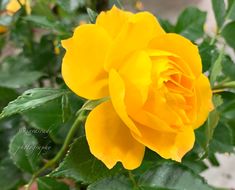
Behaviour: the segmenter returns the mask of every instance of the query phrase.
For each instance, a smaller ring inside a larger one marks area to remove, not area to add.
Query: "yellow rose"
[[[110,99],[96,107],[88,116],[85,126],[86,135],[91,152],[110,169],[120,160],[126,169],[135,169],[140,165],[144,155],[145,146],[149,148],[164,158],[179,161],[193,147],[195,139],[194,130],[203,124],[213,106],[211,102],[212,93],[208,79],[202,72],[202,66],[197,47],[184,37],[171,33],[165,33],[154,16],[146,11],[134,14],[113,7],[110,11],[100,13],[95,24],[86,24],[76,28],[72,37],[61,42],[66,51],[62,65],[62,75],[68,87],[78,95],[88,99],[97,99],[110,96]]]
[[[10,0],[6,7],[6,9],[8,13],[9,14],[13,14],[18,11],[21,7],[21,6],[18,1],[18,0]],[[27,14],[30,14],[31,13],[31,9],[29,0],[19,0],[21,4],[24,5],[25,5],[25,7]]]

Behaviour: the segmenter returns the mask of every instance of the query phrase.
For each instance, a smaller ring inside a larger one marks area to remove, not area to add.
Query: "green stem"
[[[231,82],[227,82],[220,84],[219,84],[213,87],[213,90],[218,91],[222,90],[220,91],[222,91],[226,89],[235,89],[235,81],[229,81]]]
[[[22,4],[20,0],[17,0],[17,1],[21,7],[22,8],[23,8],[25,14],[27,14],[26,8],[25,5]]]
[[[38,176],[47,169],[55,165],[65,154],[74,136],[77,129],[84,120],[87,117],[83,116],[83,112],[81,112],[76,119],[71,128],[63,144],[63,145],[60,150],[53,159],[49,160],[44,166],[34,173],[31,179],[27,185],[25,186],[26,190],[29,190],[31,185]]]
[[[24,6],[20,1],[21,0],[17,0],[17,1],[21,7],[25,7]]]

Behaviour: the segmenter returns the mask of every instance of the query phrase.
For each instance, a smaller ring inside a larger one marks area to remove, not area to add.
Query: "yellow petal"
[[[178,161],[180,161],[185,154],[192,148],[195,140],[194,135],[192,128],[188,127],[188,129],[179,133],[174,133],[158,131],[142,125],[138,127],[140,130],[142,135],[141,137],[134,133],[131,134],[138,140],[138,141],[157,153],[162,157],[166,159],[170,159]]]
[[[169,33],[164,35],[160,36],[157,37],[150,42],[149,47],[149,48],[154,49],[170,52],[177,55],[185,61],[189,66],[196,77],[200,76],[202,72],[202,65],[200,56],[198,50],[197,46],[196,46],[191,42],[187,39],[177,34]]]
[[[114,70],[111,70],[109,74],[109,87],[110,97],[115,110],[124,123],[133,131],[139,135],[141,135],[138,129],[127,113],[127,109],[124,100],[125,102],[125,85],[122,79],[118,73]]]
[[[153,114],[142,109],[139,109],[139,110],[132,114],[131,113],[131,118],[133,118],[133,120],[139,123],[148,127],[156,130],[160,132],[160,131],[167,132],[175,132],[178,130],[169,126],[169,124],[163,120],[162,120],[157,116]]]
[[[199,127],[204,123],[208,116],[210,111],[213,109],[212,98],[212,92],[208,78],[204,75],[202,73],[195,83],[196,99],[196,109],[197,117],[196,121],[194,125],[194,128],[198,128]]]
[[[144,154],[144,146],[135,140],[132,136],[129,129],[121,120],[114,110],[112,105],[110,101],[102,103],[98,106],[90,113],[88,117],[85,125],[86,135],[90,149],[92,154],[105,163],[108,168],[112,168],[118,161],[122,162],[122,163],[125,168],[130,170],[139,167],[142,161]]]
[[[75,31],[73,36],[69,39],[62,41],[62,46],[66,49],[66,53],[63,60],[62,67],[62,75],[67,86],[78,95],[85,98],[90,99],[97,99],[102,98],[108,95],[108,74],[104,71],[103,66],[107,50],[111,42],[110,38],[106,31],[101,27],[94,25],[88,24],[77,27]]]
[[[105,68],[106,70],[110,70],[112,68],[118,68],[121,64],[127,55],[135,51],[145,49],[150,41],[154,36],[161,35],[165,33],[156,19],[153,15],[147,12],[143,12],[132,15],[123,27],[119,34],[115,39],[108,53],[105,64]]]
[[[177,133],[174,145],[171,152],[172,156],[172,159],[176,161],[180,162],[184,155],[192,149],[194,145],[195,139],[194,131],[193,130],[190,126],[186,126],[182,132],[178,133]]]
[[[165,88],[161,88],[161,89],[154,90],[156,89],[151,89],[149,92],[149,96],[143,109],[155,115],[162,120],[164,120],[168,125],[173,126],[179,126],[183,125],[183,123],[182,119],[178,113],[173,109],[171,102],[168,102],[168,99],[167,94],[170,92]]]
[[[129,56],[128,60],[121,66],[119,70],[119,74],[124,82],[125,84],[125,103],[129,112],[136,112],[136,110],[143,106],[148,96],[149,87],[152,81],[151,80],[151,76],[152,64],[150,59],[148,55],[143,51],[139,51]]]
[[[98,16],[96,20],[96,24],[101,26],[109,33],[112,38],[115,38],[119,33],[125,23],[127,22],[131,15],[133,15],[131,12],[125,11],[119,9],[115,6],[113,6],[112,9],[106,12],[101,12]]]
[[[168,64],[172,66],[176,69],[182,72],[182,74],[186,75],[187,77],[192,78],[194,79],[195,77],[192,72],[190,67],[189,67],[188,63],[187,63],[180,57],[172,52],[170,52],[154,49],[149,49],[148,48],[147,53],[151,58],[152,61],[158,65],[157,67],[158,67],[162,64],[157,62],[161,62],[164,61],[162,60],[167,61]]]

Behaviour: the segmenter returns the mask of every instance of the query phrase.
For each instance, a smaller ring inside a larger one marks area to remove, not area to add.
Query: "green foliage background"
[[[0,25],[8,28],[7,32],[0,34],[0,123],[0,190],[13,190],[26,185],[24,189],[29,189],[30,184],[36,182],[39,190],[146,190],[204,190],[223,189],[210,186],[199,174],[208,168],[204,162],[206,158],[214,166],[220,165],[214,153],[234,153],[235,135],[235,64],[232,58],[225,51],[228,47],[232,48],[234,58],[235,42],[235,0],[211,0],[217,24],[217,30],[215,34],[209,35],[205,33],[204,28],[207,13],[193,7],[186,8],[179,16],[177,22],[173,24],[166,20],[160,18],[161,25],[168,32],[178,33],[188,38],[198,45],[203,64],[203,71],[208,74],[214,91],[213,99],[215,106],[215,110],[211,112],[208,119],[200,129],[196,130],[196,142],[194,147],[184,158],[181,164],[160,158],[157,154],[147,150],[141,167],[133,171],[127,171],[119,164],[110,171],[90,153],[84,134],[84,121],[87,115],[99,102],[85,100],[75,95],[65,86],[60,73],[61,62],[65,51],[60,46],[60,41],[71,36],[73,29],[82,22],[94,22],[98,12],[110,8],[114,4],[121,7],[121,1],[107,0],[39,0],[31,2],[32,13],[27,15],[23,6],[18,12],[11,16],[4,13],[7,0],[2,0],[0,4]],[[5,52],[10,48],[10,56]]]

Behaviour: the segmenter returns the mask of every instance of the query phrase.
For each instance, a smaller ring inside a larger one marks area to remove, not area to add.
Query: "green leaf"
[[[210,82],[213,87],[215,83],[217,78],[218,78],[219,74],[221,74],[222,67],[222,63],[224,56],[224,47],[220,52],[217,58],[213,64],[211,68],[210,78]]]
[[[29,21],[33,23],[39,27],[42,28],[51,30],[58,33],[66,33],[66,28],[64,28],[63,24],[58,22],[57,20],[49,20],[46,16],[42,15],[29,15],[24,17],[24,19],[27,21]]]
[[[38,106],[40,106],[52,100],[62,96],[65,94],[69,93],[69,91],[62,89],[39,88],[38,88],[33,89],[25,91],[21,96],[20,96],[15,100],[11,102],[5,107],[0,115],[0,119],[17,113],[21,113],[27,110],[32,109]]]
[[[121,167],[115,167],[114,169],[110,170],[107,168],[105,166],[102,162],[98,160],[90,153],[88,145],[85,137],[80,137],[73,143],[67,155],[64,160],[59,166],[59,167],[50,174],[51,177],[60,177],[71,178],[77,181],[78,182],[82,182],[86,184],[92,183],[93,182],[104,177],[106,177],[121,171]]]
[[[235,21],[233,21],[227,24],[226,25],[222,31],[222,35],[228,44],[229,45],[234,49],[235,49],[234,32],[235,34]]]
[[[223,93],[222,95],[224,102],[224,104],[223,105],[219,107],[219,112],[220,110],[222,122],[227,124],[233,128],[234,128],[235,124],[235,116],[234,118],[235,112],[235,95],[234,93],[226,92],[227,93]]]
[[[233,0],[228,0],[228,5],[227,14],[227,18],[234,20],[235,18],[235,1]]]
[[[218,28],[222,28],[221,27],[224,22],[226,11],[225,7],[225,3],[224,0],[212,0],[212,5],[214,13],[214,14]]]
[[[70,13],[73,11],[74,11],[78,8],[84,7],[86,5],[86,1],[84,0],[66,0],[68,1],[61,0],[57,0],[57,4],[64,10]]]
[[[46,75],[50,77],[54,76],[55,71],[57,66],[57,62],[58,62],[56,54],[54,53],[55,45],[54,46],[55,37],[52,33],[42,36],[39,43],[34,43],[34,51],[32,52],[33,51],[29,49],[25,49],[25,55],[26,53],[32,63],[31,66],[34,70],[43,71],[41,72],[46,73]]]
[[[175,30],[175,28],[173,24],[172,24],[167,20],[165,20],[160,18],[158,19],[162,27],[167,33],[174,32]]]
[[[226,140],[222,138],[221,142],[225,142],[224,143],[229,145],[230,144],[229,141],[232,140],[232,145],[235,146],[235,116],[234,118],[235,112],[235,94],[230,92],[223,92],[222,95],[224,102],[219,108],[219,112],[221,113],[221,120],[220,120],[223,125],[221,130],[225,130],[223,131],[225,132],[220,135],[224,134],[224,138],[228,138]]]
[[[38,129],[44,132],[49,134],[53,141],[57,143],[63,143],[65,136],[70,128],[71,122],[67,122],[69,118],[64,121],[62,115],[63,115],[61,107],[61,100],[62,99],[58,98],[56,99],[51,101],[47,103],[33,109],[27,111],[23,113],[24,118],[31,127]],[[69,116],[71,117],[74,115],[72,114]]]
[[[207,122],[205,122],[203,126],[196,130],[196,142],[195,146],[197,147],[197,151],[198,157],[196,160],[196,161],[201,160],[209,156],[209,159],[212,158],[214,152],[210,150],[210,146],[212,139],[213,141],[213,136],[215,133],[216,126],[218,125],[220,119],[221,113],[219,110],[219,106],[223,103],[223,100],[220,95],[215,94],[213,97],[213,103],[215,107],[215,109],[211,112],[210,112],[208,117]]]
[[[0,86],[2,87],[13,88],[18,88],[26,86],[33,83],[42,76],[44,75],[43,73],[35,70],[31,70],[29,64],[30,66],[30,64],[29,60],[24,57],[20,56],[15,56],[17,57],[8,57],[4,59],[2,64],[0,64],[0,81],[4,81],[5,82],[1,82]]]
[[[218,109],[214,109],[214,110],[210,112],[207,120],[206,127],[206,147],[210,146],[209,145],[209,143],[213,137],[214,131],[216,127],[219,122],[220,118],[220,113],[216,110]],[[213,98],[213,103],[215,107],[216,107],[220,106],[223,102],[223,101],[220,95],[214,95]]]
[[[22,112],[23,117],[31,127],[41,130],[43,133],[47,133],[55,143],[60,144],[62,144],[68,132],[74,121],[75,116],[76,112],[81,106],[83,103],[80,98],[71,93],[72,94],[66,94],[61,97],[55,99],[33,109],[28,110],[23,113]],[[67,97],[65,99],[65,101],[63,97]],[[83,130],[82,126],[80,129]],[[84,131],[79,131],[82,132]]]
[[[69,187],[65,184],[54,179],[49,177],[41,177],[37,179],[38,189],[39,190],[69,190]]]
[[[168,163],[164,163],[166,164],[158,165],[156,166],[144,173],[140,178],[138,182],[140,186],[157,188],[158,187],[168,188],[174,190],[183,190],[181,189],[188,190],[212,190],[212,189],[203,179],[203,178],[193,172],[188,168],[184,166],[176,164]]]
[[[140,166],[141,167],[139,167],[133,171],[132,172],[133,175],[137,177],[138,177],[145,172],[151,168],[156,164],[154,163],[161,163],[165,161],[165,159],[161,157],[155,152],[151,150],[146,147],[145,152],[145,154],[142,162]]]
[[[215,128],[213,137],[210,143],[209,150],[212,153],[217,153],[215,152],[224,153],[234,153],[233,140],[233,132],[231,128],[225,124],[221,122],[220,122],[216,128]]]
[[[235,81],[235,74],[234,76],[235,70],[235,65],[232,60],[229,56],[225,56],[223,60],[222,67],[222,71],[224,76],[223,79],[227,81]]]
[[[141,190],[170,190],[172,189],[158,187],[141,187]]]
[[[89,185],[87,190],[132,190],[134,189],[132,183],[127,177],[123,176],[114,176],[110,177],[107,178],[103,179],[102,179],[90,185]]]
[[[199,46],[199,52],[202,60],[203,68],[203,72],[204,72],[208,71],[211,66],[215,52],[216,51],[214,46],[210,44],[211,43],[207,40],[203,41]]]
[[[15,99],[16,97],[17,99],[18,93],[13,89],[3,87],[0,87],[0,110],[7,105],[7,103]]]
[[[181,163],[192,170],[193,172],[198,174],[202,172],[207,169],[208,169],[208,167],[202,159],[200,159],[200,157],[199,153],[201,152],[200,149],[201,148],[198,142],[199,140],[196,135],[196,141],[192,150],[184,156],[182,161]]]
[[[52,29],[55,27],[55,22],[53,22],[49,20],[48,20],[46,16],[36,15],[29,15],[23,18],[26,19],[24,20],[30,21],[34,23],[43,28]]]
[[[95,23],[96,19],[96,18],[98,15],[96,12],[89,8],[87,8],[87,12],[91,23]]]
[[[17,184],[18,184],[22,177],[20,172],[12,162],[10,159],[6,158],[0,162],[0,184],[1,190],[7,190],[16,189]]]
[[[180,34],[188,38],[193,41],[203,36],[204,32],[204,30],[203,29],[206,18],[206,12],[201,11],[198,9],[193,7],[189,7],[182,12],[179,17],[175,28],[175,32]]]
[[[48,20],[52,21],[56,21],[58,18],[55,17],[58,15],[54,14],[54,13],[51,8],[51,6],[49,6],[49,2],[45,0],[38,0],[40,1],[35,1],[33,5],[33,15],[41,15],[45,16]]]
[[[186,160],[183,162],[183,166],[184,165],[191,169],[192,170],[194,171],[192,172],[199,173],[200,173],[206,170],[207,169],[208,169],[207,165],[202,161],[198,159],[192,159],[190,160]]]
[[[40,159],[40,146],[39,146],[36,138],[32,135],[24,128],[22,128],[13,138],[10,143],[9,147],[9,151],[11,159],[14,161],[15,165],[21,169],[22,170],[31,173],[35,172],[38,168],[39,163]]]
[[[0,83],[2,84],[0,86],[4,87],[13,88],[19,88],[19,87],[28,85],[34,82],[42,76],[43,76],[43,73],[36,71],[21,71],[18,73],[10,73],[12,74],[6,73],[1,73],[0,76],[0,81],[4,81],[4,83]],[[15,77],[12,77],[13,76]]]
[[[0,121],[0,146],[1,144],[0,153],[0,160],[5,158],[8,153],[8,148],[10,141],[17,132],[18,132],[20,124],[19,126],[19,124],[21,121],[19,116],[14,116],[7,118]]]
[[[208,158],[208,162],[209,161],[211,165],[216,167],[220,166],[220,164],[217,158],[216,159],[216,155],[212,152],[210,151],[207,158]]]
[[[123,6],[121,2],[119,1],[121,0],[109,0],[108,2],[109,6],[108,6],[110,10],[114,5],[120,9],[123,9]]]

